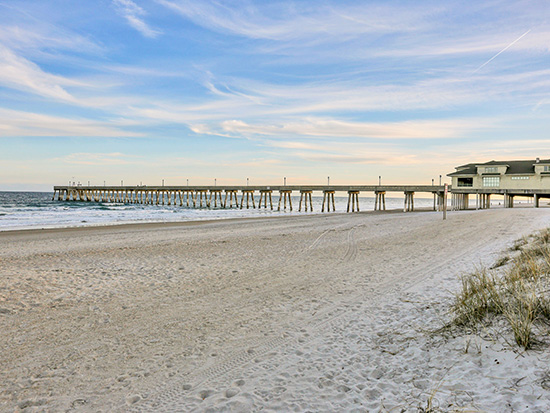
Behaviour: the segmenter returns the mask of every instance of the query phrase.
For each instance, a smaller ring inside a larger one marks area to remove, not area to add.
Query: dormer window
[[[498,167],[485,167],[485,173],[497,173],[498,171]]]

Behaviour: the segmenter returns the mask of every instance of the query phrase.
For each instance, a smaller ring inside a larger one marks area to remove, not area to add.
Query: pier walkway
[[[369,192],[374,194],[375,200],[374,210],[386,210],[386,192],[404,193],[404,212],[414,211],[414,193],[432,193],[434,198],[433,210],[439,210],[443,209],[444,191],[444,186],[428,185],[362,185],[356,186],[330,185],[260,186],[83,186],[76,186],[55,186],[52,200],[67,201],[96,202],[105,202],[138,204],[183,206],[197,208],[256,208],[256,200],[258,208],[267,208],[274,209],[273,192],[278,193],[277,210],[293,209],[291,194],[300,194],[298,211],[313,211],[312,192],[323,193],[321,212],[335,210],[335,193],[348,193],[347,212],[353,212],[360,211],[359,198],[360,193]]]

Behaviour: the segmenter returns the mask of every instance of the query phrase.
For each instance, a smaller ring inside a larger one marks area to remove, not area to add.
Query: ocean
[[[259,217],[304,214],[320,214],[323,196],[313,196],[313,212],[297,212],[300,196],[292,196],[293,211],[277,211],[278,194],[273,194],[274,210],[266,209],[258,209],[259,194],[256,195],[256,208],[244,209],[203,208],[199,209],[186,207],[162,205],[149,205],[114,203],[67,201],[52,201],[53,192],[0,192],[0,231],[24,229],[74,227],[82,226],[107,225],[129,223],[164,222],[176,222],[251,217]],[[386,209],[403,209],[403,197],[386,198]],[[361,211],[372,211],[374,207],[374,197],[360,197],[360,205]],[[433,208],[433,198],[415,198],[415,208]],[[336,212],[345,212],[347,207],[347,196],[335,197]]]

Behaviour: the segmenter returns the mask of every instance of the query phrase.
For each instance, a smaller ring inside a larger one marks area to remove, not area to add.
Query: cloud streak
[[[145,22],[143,18],[146,14],[146,12],[132,0],[113,0],[113,4],[118,13],[127,20],[128,24],[144,36],[150,38],[154,38],[160,35],[160,31],[153,29]]]
[[[113,122],[103,122],[85,119],[74,119],[63,117],[46,115],[34,113],[4,109],[0,108],[0,137],[21,137],[25,136],[46,137],[56,137],[60,136],[81,137],[140,137],[144,134],[124,130],[113,126]]]

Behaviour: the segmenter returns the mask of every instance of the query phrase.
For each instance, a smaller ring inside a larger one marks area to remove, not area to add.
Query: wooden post
[[[308,202],[309,200],[310,211],[313,211],[312,206],[312,190],[300,190],[300,194],[301,194],[300,200],[299,211],[301,211],[302,201],[303,199],[304,203],[304,211],[308,212]]]
[[[322,208],[321,212],[324,212],[325,206],[325,204],[327,208],[327,212],[330,212],[331,208],[331,201],[332,203],[332,210],[335,211],[335,206],[334,195],[335,191],[333,190],[324,190],[323,193],[323,201]]]
[[[359,199],[358,197],[360,192],[359,191],[351,190],[352,191],[348,191],[348,199],[347,212],[350,212],[350,203],[351,205],[351,212],[355,212],[356,208],[358,213],[360,211],[359,206]]]
[[[258,208],[261,208],[262,203],[262,199],[263,199],[264,207],[264,209],[267,208],[267,203],[268,197],[269,195],[269,201],[271,210],[273,210],[272,200],[271,193],[272,195],[272,190],[260,190],[260,199],[259,203]]]
[[[443,220],[446,220],[447,214],[447,200],[448,188],[448,184],[445,184],[444,186],[444,190],[443,207]]]
[[[374,210],[386,210],[385,197],[386,192],[384,191],[375,191],[375,203]]]
[[[293,210],[292,205],[291,196],[292,190],[279,190],[280,194],[279,201],[278,210],[280,210],[281,204],[281,199],[283,202],[284,206],[284,210],[286,210],[287,200],[288,198],[290,212],[291,211]]]

